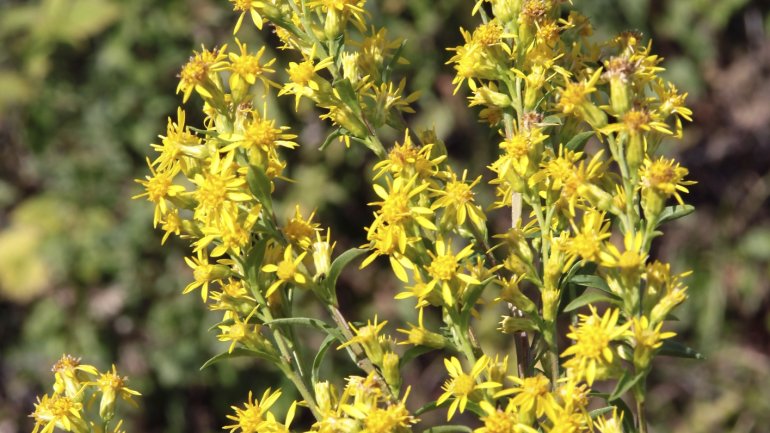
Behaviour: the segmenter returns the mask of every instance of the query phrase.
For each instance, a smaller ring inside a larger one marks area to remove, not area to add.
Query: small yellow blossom
[[[276,281],[267,289],[265,296],[268,297],[276,291],[281,285],[290,283],[305,284],[307,280],[302,272],[298,268],[307,253],[302,251],[295,259],[291,244],[285,248],[282,260],[276,264],[268,264],[262,267],[262,272],[275,273],[277,277]]]
[[[591,315],[579,315],[579,326],[570,325],[570,332],[566,336],[575,341],[572,345],[562,352],[562,357],[572,357],[564,363],[564,367],[571,370],[576,378],[585,379],[590,387],[596,378],[601,379],[605,377],[607,368],[611,366],[615,360],[615,348],[610,344],[623,338],[631,323],[618,325],[620,311],[616,309],[609,309],[600,317],[594,307],[590,305]]]
[[[469,373],[465,373],[459,360],[455,357],[443,360],[450,377],[441,388],[445,391],[435,402],[439,406],[451,398],[452,401],[448,409],[447,420],[451,420],[457,410],[461,413],[463,413],[469,401],[479,401],[481,398],[478,391],[498,387],[502,384],[490,381],[482,381],[481,374],[486,368],[489,362],[489,358],[483,356],[474,363]]]

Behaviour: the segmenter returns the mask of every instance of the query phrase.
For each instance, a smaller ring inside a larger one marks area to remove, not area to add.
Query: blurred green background
[[[145,176],[144,158],[181,100],[174,94],[177,73],[193,49],[229,42],[236,17],[225,0],[57,0],[23,1],[4,0],[0,2],[0,192],[0,433],[30,431],[34,398],[51,386],[50,365],[64,353],[76,354],[103,370],[113,361],[144,395],[139,409],[127,413],[129,432],[199,432],[220,430],[231,405],[243,401],[248,390],[280,385],[280,379],[264,365],[251,362],[220,364],[199,372],[201,363],[224,348],[206,329],[218,320],[206,312],[198,297],[180,295],[191,274],[182,259],[187,246],[174,240],[161,249],[159,234],[151,229],[151,206],[129,198],[140,191],[132,179]],[[652,379],[650,405],[652,432],[763,432],[770,423],[770,208],[770,5],[760,0],[575,0],[576,6],[588,15],[604,37],[624,29],[637,29],[653,37],[655,51],[665,57],[668,77],[689,93],[696,120],[686,129],[685,140],[670,147],[698,182],[687,199],[697,206],[697,213],[668,228],[655,253],[681,271],[691,268],[690,299],[676,327],[685,340],[706,355],[706,361],[662,359]],[[435,126],[455,160],[479,174],[494,152],[488,130],[477,123],[461,94],[453,96],[446,47],[460,44],[459,26],[472,27],[471,2],[458,0],[370,0],[374,21],[409,41],[404,55],[412,62],[403,69],[412,89],[424,92],[413,125]],[[366,152],[333,146],[322,154],[315,149],[323,141],[325,128],[311,109],[284,120],[296,126],[303,148],[292,159],[290,174],[299,184],[281,191],[288,211],[299,201],[306,213],[317,207],[320,222],[333,228],[340,250],[361,244],[371,212],[359,204],[371,201],[371,194],[359,178],[370,167]],[[370,269],[345,275],[342,298],[345,308],[374,303],[366,312],[388,317],[413,316],[410,306],[390,302],[396,283],[379,283],[387,271]],[[240,37],[257,44],[261,37],[249,27]],[[193,119],[197,101],[187,107]],[[322,191],[301,185],[324,185]]]

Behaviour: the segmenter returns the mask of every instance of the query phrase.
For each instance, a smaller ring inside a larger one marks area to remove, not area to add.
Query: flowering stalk
[[[686,299],[686,288],[666,263],[650,260],[650,250],[662,224],[691,212],[680,195],[687,192],[686,168],[657,154],[665,138],[681,137],[682,121],[691,119],[682,94],[660,76],[660,60],[638,34],[629,31],[605,42],[594,42],[588,19],[559,0],[478,0],[473,10],[483,22],[472,31],[460,30],[465,43],[450,49],[456,93],[467,86],[469,107],[480,107],[479,119],[500,134],[498,157],[489,164],[492,181],[453,166],[436,131],[410,131],[404,118],[419,95],[405,93],[406,81],[394,79],[403,42],[372,26],[363,0],[230,0],[239,15],[236,35],[248,16],[259,30],[267,23],[296,61],[288,61],[286,83],[273,81],[277,60],[266,60],[264,47],[254,52],[236,38],[237,51],[202,49],[182,68],[178,90],[185,102],[195,92],[203,101],[204,125],[200,130],[186,126],[182,108],[155,149],[142,195],[155,205],[154,224],[190,242],[194,254],[186,260],[195,277],[184,292],[198,290],[210,309],[223,312],[219,340],[231,343],[228,351],[211,361],[246,354],[272,362],[292,380],[316,420],[309,432],[409,432],[418,420],[408,409],[400,369],[416,352],[443,351],[448,376],[441,395],[418,413],[447,407],[447,422],[458,413],[473,412],[482,425],[475,433],[558,431],[647,432],[644,409],[646,379],[656,354],[677,352],[668,342],[675,334],[661,331],[670,311]],[[314,104],[333,128],[322,149],[337,137],[347,146],[365,145],[376,159],[372,180],[374,218],[365,230],[366,244],[333,257],[331,234],[299,209],[283,224],[272,208],[276,183],[285,180],[283,153],[298,148],[297,136],[268,117],[265,95],[276,93]],[[343,268],[364,254],[360,268],[385,259],[404,289],[395,298],[411,300],[418,311],[418,324],[399,330],[407,339],[397,342],[377,317],[359,326],[345,318],[337,303],[336,282]],[[259,401],[250,395],[243,409],[236,407],[230,431],[257,432],[289,431],[297,401],[281,423],[269,409],[281,393],[267,391]],[[499,332],[513,336],[517,366],[510,372],[506,353],[491,354],[477,339],[475,316],[495,302],[507,304],[510,314],[501,317]],[[317,365],[331,346],[347,350],[366,375],[350,377],[340,393],[333,384],[317,377]],[[310,372],[294,349],[301,347],[292,327],[308,325],[327,335]],[[310,292],[326,309],[328,317],[296,317],[292,304],[298,291]],[[490,234],[493,209],[509,209],[510,229]],[[386,147],[377,134],[384,127],[395,128],[403,139]],[[478,203],[476,192],[487,185],[495,190],[495,203]],[[443,329],[429,329],[423,320],[426,313],[442,318]],[[591,391],[595,381],[616,385],[608,396]],[[605,415],[590,416],[589,403],[604,399]],[[622,398],[629,392],[637,404],[637,415],[627,411]],[[414,352],[400,352],[398,345],[414,345]],[[562,332],[564,319],[572,319],[568,332]]]

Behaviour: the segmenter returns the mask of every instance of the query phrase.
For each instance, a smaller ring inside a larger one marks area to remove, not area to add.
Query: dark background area
[[[230,42],[235,16],[227,2],[204,0],[62,0],[0,1],[0,155],[0,433],[30,431],[34,397],[47,391],[53,380],[49,368],[64,352],[77,355],[105,371],[113,361],[131,380],[130,385],[144,394],[139,408],[126,413],[128,431],[197,432],[220,430],[230,406],[244,400],[248,392],[281,385],[280,376],[265,365],[250,361],[220,364],[199,372],[204,361],[227,347],[206,330],[218,319],[204,310],[198,297],[180,295],[191,275],[183,260],[187,245],[174,239],[161,248],[160,233],[151,230],[152,207],[129,198],[141,189],[132,179],[145,176],[145,157],[182,99],[174,94],[177,73],[193,49]],[[575,0],[575,5],[592,19],[600,39],[620,30],[639,29],[652,38],[654,51],[664,57],[667,77],[688,93],[695,121],[686,127],[684,140],[666,144],[698,182],[685,199],[697,207],[696,213],[668,227],[655,252],[679,272],[692,268],[688,304],[678,312],[677,333],[706,356],[706,361],[661,358],[651,380],[649,405],[653,432],[762,432],[770,422],[770,207],[770,5],[760,0],[688,0],[666,1]],[[411,89],[423,91],[416,115],[409,119],[415,127],[435,125],[456,164],[488,177],[485,167],[495,153],[493,134],[476,121],[476,112],[466,108],[463,92],[453,95],[447,48],[462,43],[458,27],[472,28],[477,21],[470,16],[471,2],[456,0],[385,0],[368,2],[375,23],[408,40],[405,56],[411,63],[402,69]],[[273,101],[274,113],[298,132],[302,148],[291,157],[290,175],[297,183],[279,190],[285,216],[300,202],[306,215],[317,207],[318,221],[333,228],[339,251],[361,244],[372,212],[363,205],[373,198],[362,178],[370,173],[371,160],[364,150],[333,145],[323,153],[316,151],[327,131],[313,110],[304,105],[298,115],[291,114],[292,99]],[[367,320],[376,312],[397,324],[416,315],[409,304],[391,301],[397,286],[384,268],[345,273],[340,295],[351,320]],[[442,368],[426,359],[418,376],[427,390],[440,384]],[[254,46],[271,37],[245,25],[239,36]],[[199,103],[192,98],[187,105],[189,124],[200,124]],[[339,368],[325,372],[337,379],[356,370],[341,361]],[[295,59],[273,49],[268,52],[284,64]],[[418,378],[417,371],[407,371],[407,381]]]

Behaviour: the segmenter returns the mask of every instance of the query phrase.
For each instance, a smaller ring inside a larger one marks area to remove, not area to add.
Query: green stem
[[[315,401],[314,396],[308,389],[304,381],[302,376],[297,374],[297,370],[302,371],[299,365],[300,360],[292,355],[289,346],[294,346],[293,342],[287,342],[282,332],[277,327],[270,327],[274,339],[281,355],[281,361],[278,366],[286,376],[290,379],[317,420],[322,420],[322,415]],[[267,322],[274,320],[273,316],[268,306],[266,301],[259,290],[251,290],[255,295],[257,302],[262,306],[261,313]],[[297,364],[296,370],[293,361]]]
[[[384,378],[371,361],[366,355],[363,347],[359,344],[352,344],[349,346],[355,357],[356,364],[368,374],[375,374],[383,385],[387,383]],[[338,327],[342,332],[346,342],[352,340],[354,336],[348,323],[336,304],[329,304],[327,307],[330,314]],[[383,387],[389,394],[390,400],[395,400],[398,398],[392,392],[389,387]]]

